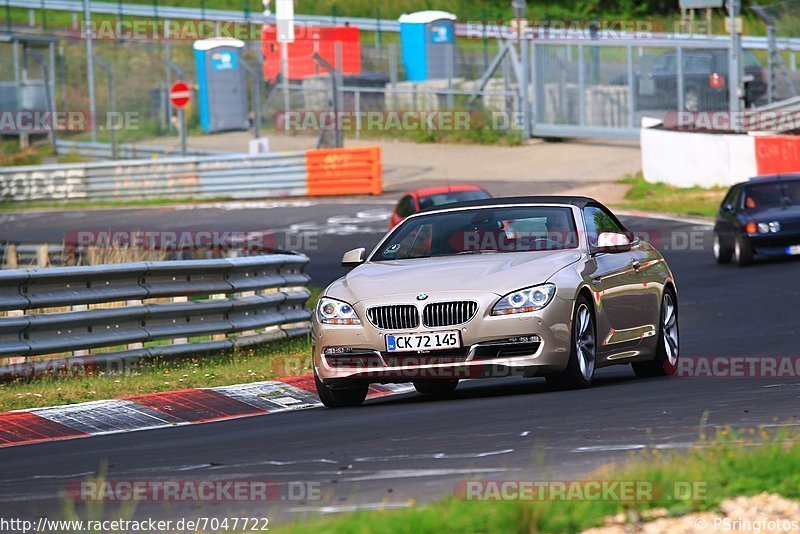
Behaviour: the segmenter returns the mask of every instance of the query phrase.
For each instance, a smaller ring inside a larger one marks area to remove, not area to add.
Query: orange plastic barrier
[[[377,195],[382,193],[382,163],[380,147],[361,147],[357,148],[326,149],[306,151],[307,182],[308,196],[348,195],[353,194],[368,194]]]
[[[762,175],[793,172],[800,172],[800,136],[781,135],[777,136],[755,136],[756,165],[758,174]]]

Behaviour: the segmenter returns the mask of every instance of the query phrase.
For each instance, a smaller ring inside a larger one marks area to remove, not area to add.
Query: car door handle
[[[638,271],[639,270],[641,266],[640,262],[636,259],[635,259],[631,261],[631,265],[633,268],[633,269]]]

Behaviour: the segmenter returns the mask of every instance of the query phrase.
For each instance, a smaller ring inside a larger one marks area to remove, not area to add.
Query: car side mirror
[[[362,247],[348,251],[343,255],[341,263],[342,267],[348,269],[352,269],[362,264],[366,261],[366,249]]]
[[[608,232],[599,233],[597,244],[593,251],[597,253],[616,253],[627,252],[632,249],[631,241],[627,235],[623,234]]]
[[[727,203],[722,206],[722,211],[728,213],[733,213],[734,209],[732,204],[728,203]]]

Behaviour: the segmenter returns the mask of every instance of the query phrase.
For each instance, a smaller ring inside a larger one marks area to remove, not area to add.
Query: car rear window
[[[457,191],[431,195],[419,198],[420,209],[424,209],[436,206],[457,202],[487,199],[492,197],[486,191],[480,190],[475,190],[471,191]]]

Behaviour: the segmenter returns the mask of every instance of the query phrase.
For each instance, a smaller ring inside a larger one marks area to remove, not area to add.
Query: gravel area
[[[583,534],[671,534],[729,532],[750,532],[754,533],[775,532],[800,532],[800,503],[786,499],[776,494],[763,493],[750,497],[738,497],[724,500],[716,511],[690,514],[678,517],[666,517],[666,510],[655,509],[639,518],[620,514],[607,518],[605,526],[586,530]]]

